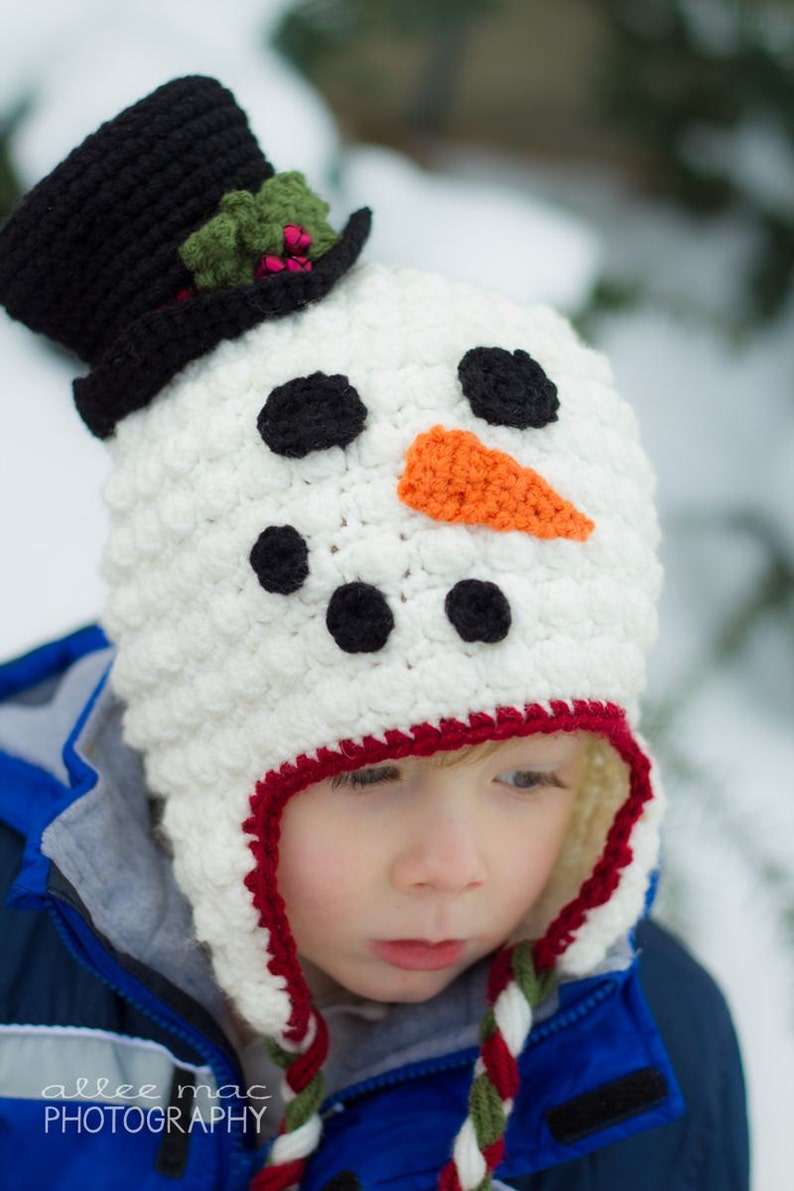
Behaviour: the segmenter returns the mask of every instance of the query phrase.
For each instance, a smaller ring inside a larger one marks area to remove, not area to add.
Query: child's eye
[[[542,787],[564,787],[564,784],[555,773],[551,772],[524,770],[512,770],[498,775],[495,780],[500,783],[518,790],[530,790]]]
[[[332,789],[350,787],[359,789],[371,786],[382,784],[399,780],[399,769],[393,765],[385,765],[368,767],[353,771],[336,775],[331,782]]]

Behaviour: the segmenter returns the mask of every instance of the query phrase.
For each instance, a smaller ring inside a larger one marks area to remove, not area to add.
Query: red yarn
[[[489,1146],[485,1148],[482,1152],[489,1171],[495,1170],[503,1160],[505,1149],[505,1141],[503,1135]]]
[[[481,1056],[489,1077],[496,1088],[502,1100],[514,1099],[518,1092],[520,1082],[517,1062],[509,1050],[500,1032],[496,1030],[481,1047]]]
[[[292,1186],[299,1185],[306,1165],[305,1160],[299,1159],[286,1164],[274,1166],[265,1166],[256,1174],[250,1184],[249,1191],[283,1191]]]
[[[536,971],[550,970],[586,920],[587,911],[607,901],[618,884],[621,871],[631,862],[633,854],[628,841],[646,802],[652,797],[649,777],[650,763],[631,735],[623,710],[614,704],[577,700],[571,704],[553,700],[550,711],[539,705],[499,708],[494,716],[479,711],[464,721],[446,718],[437,725],[422,722],[407,731],[387,730],[383,739],[343,740],[333,749],[324,746],[312,758],[303,755],[264,775],[251,798],[251,814],[242,829],[253,837],[249,842],[255,865],[245,880],[259,914],[260,925],[270,930],[271,972],[286,978],[292,1009],[285,1038],[298,1045],[304,1040],[312,1012],[310,995],[303,976],[276,879],[281,816],[288,799],[308,786],[343,772],[408,756],[427,756],[465,746],[540,733],[584,731],[609,741],[630,769],[629,795],[610,827],[602,856],[576,896],[562,910],[533,948]],[[493,987],[499,991],[508,980],[501,965],[506,962],[496,955],[489,984],[489,999]]]
[[[489,970],[487,986],[487,997],[489,1004],[493,1004],[501,993],[507,986],[512,978],[512,961],[513,951],[512,947],[503,947],[494,954]]]
[[[316,1032],[311,1045],[305,1053],[297,1057],[286,1070],[286,1079],[289,1086],[296,1094],[303,1090],[320,1069],[327,1055],[328,1049],[328,1030],[324,1018],[319,1014],[315,1014]]]
[[[633,852],[627,841],[646,803],[652,796],[650,781],[650,762],[634,740],[622,715],[612,726],[608,733],[603,733],[629,767],[629,796],[618,811],[608,832],[603,852],[591,875],[583,884],[577,896],[565,906],[548,928],[546,935],[533,946],[533,957],[537,971],[546,971],[552,969],[556,960],[572,942],[575,934],[585,922],[587,911],[607,902],[619,883],[621,871],[632,862]]]
[[[443,1168],[440,1173],[438,1183],[438,1191],[462,1191],[454,1161],[449,1161]]]

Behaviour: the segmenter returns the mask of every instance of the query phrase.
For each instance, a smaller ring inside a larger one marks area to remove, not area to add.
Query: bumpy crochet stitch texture
[[[112,594],[105,621],[120,647],[113,682],[128,704],[128,740],[145,753],[151,786],[168,798],[166,826],[173,836],[179,877],[195,906],[197,930],[213,949],[219,977],[254,1025],[278,1036],[290,1018],[290,997],[266,971],[270,934],[245,892],[253,857],[241,826],[258,781],[302,757],[417,725],[469,720],[470,714],[577,700],[613,704],[633,714],[644,679],[644,651],[655,630],[654,604],[659,578],[651,473],[637,441],[632,412],[615,394],[606,362],[581,344],[564,320],[542,308],[525,310],[506,299],[430,275],[372,265],[350,273],[322,303],[253,331],[185,369],[150,407],[119,425],[113,447],[116,468],[108,490],[112,520],[106,567]],[[535,473],[594,526],[586,541],[438,520],[406,505],[397,492],[412,446],[435,425],[469,435]],[[559,390],[559,415],[542,428],[496,425],[476,416],[460,384],[458,365],[472,347],[518,347],[536,359]],[[272,394],[317,374],[345,377],[368,412],[354,438],[295,457],[270,448],[257,423]],[[251,556],[263,533],[288,527],[305,543],[305,579],[289,593],[268,591]],[[499,590],[478,634],[455,609],[459,583]],[[642,902],[647,866],[623,912],[614,911],[595,953],[618,935]],[[575,941],[565,961],[578,965]]]

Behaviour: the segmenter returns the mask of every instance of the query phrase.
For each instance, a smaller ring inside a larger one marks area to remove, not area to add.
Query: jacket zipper
[[[477,1057],[478,1049],[472,1047],[445,1058],[427,1060],[421,1063],[373,1077],[329,1097],[321,1108],[321,1115],[324,1119],[345,1111],[348,1105],[374,1091],[445,1071],[469,1067]],[[543,1040],[585,1018],[604,1001],[615,994],[619,981],[607,977],[583,1000],[562,1013],[557,1013],[530,1032],[527,1049],[540,1044]]]
[[[231,1076],[227,1083],[240,1089],[242,1075],[226,1058],[222,1052],[213,1046],[201,1033],[180,1025],[133,995],[124,987],[122,982],[112,980],[89,956],[82,954],[72,935],[79,937],[82,929],[88,932],[92,944],[107,954],[89,925],[75,909],[61,899],[50,895],[48,906],[50,916],[61,940],[71,956],[105,986],[166,1031],[186,1042],[203,1058],[219,1082],[218,1087],[226,1086],[227,1080],[223,1076]],[[232,1172],[239,1171],[249,1179],[252,1173],[244,1152],[244,1140],[242,1130],[236,1127],[229,1132],[232,1146]],[[72,913],[80,924],[79,930],[68,919]]]

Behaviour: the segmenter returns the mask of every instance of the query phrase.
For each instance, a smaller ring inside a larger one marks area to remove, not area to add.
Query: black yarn
[[[267,319],[281,317],[322,298],[357,259],[369,231],[370,213],[366,208],[353,214],[338,243],[305,273],[282,273],[256,283],[175,301],[175,295],[193,283],[177,251],[191,233],[215,216],[221,197],[233,189],[257,190],[275,171],[262,154],[234,97],[214,79],[193,76],[169,82],[101,127],[25,197],[0,230],[0,299],[13,317],[55,340],[93,367],[90,374],[73,382],[76,404],[88,427],[102,439],[111,435],[119,419],[145,406],[184,365]]]
[[[458,582],[448,593],[445,600],[445,611],[448,618],[462,639],[467,642],[495,643],[504,639],[510,629],[512,617],[509,602],[499,587],[494,582],[469,579]]]
[[[234,97],[214,79],[194,76],[169,82],[101,126],[23,199],[0,234],[0,295],[10,314],[65,346],[82,360],[94,365],[132,322],[161,306],[192,281],[176,250],[189,234],[215,214],[222,195],[233,189],[256,190],[275,170],[263,156]]]
[[[362,582],[353,582],[338,587],[330,599],[326,615],[326,626],[340,649],[348,653],[367,653],[376,652],[384,646],[394,626],[394,618],[385,598],[379,590],[373,586]]]
[[[308,546],[301,534],[291,525],[270,526],[261,533],[250,553],[250,562],[262,587],[269,592],[283,594],[292,594],[302,586],[309,574]]]
[[[265,443],[274,453],[291,458],[302,458],[312,452],[337,446],[344,447],[354,440],[363,428],[368,410],[347,377],[339,374],[329,375],[318,371],[308,376],[298,377],[275,388],[268,397],[257,419],[257,428]]]
[[[339,242],[313,265],[311,272],[281,273],[256,284],[199,295],[140,319],[115,343],[106,360],[88,376],[74,381],[75,403],[84,421],[98,438],[109,438],[118,422],[128,414],[146,406],[162,387],[188,363],[214,349],[222,340],[233,339],[267,319],[285,316],[323,298],[356,260],[370,231],[371,212],[364,208],[351,216]]]
[[[468,351],[459,362],[458,374],[464,392],[475,415],[492,424],[509,426],[521,429],[540,428],[557,419],[559,404],[556,387],[539,364],[526,351],[519,349],[511,352],[499,347],[477,347]]]

